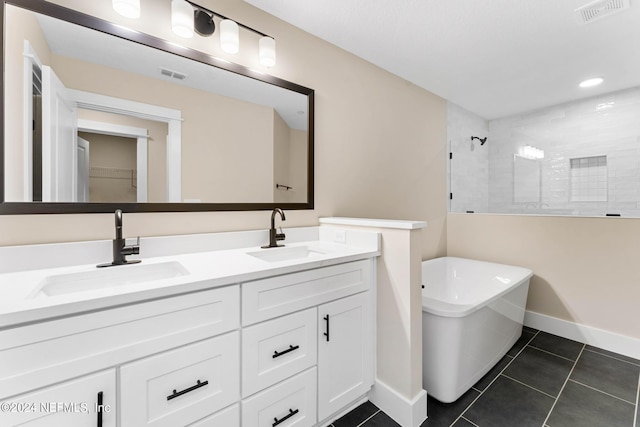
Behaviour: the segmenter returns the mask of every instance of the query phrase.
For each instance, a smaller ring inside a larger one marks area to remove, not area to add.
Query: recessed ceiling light
[[[601,84],[604,80],[604,79],[600,77],[596,77],[594,78],[590,78],[583,81],[579,84],[579,87],[583,88],[587,88],[596,86]]]

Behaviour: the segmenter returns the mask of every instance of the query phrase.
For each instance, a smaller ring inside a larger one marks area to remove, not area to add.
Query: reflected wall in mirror
[[[4,202],[0,208],[5,213],[112,211],[115,206],[126,206],[129,211],[270,209],[276,205],[291,209],[313,208],[313,90],[256,73],[234,64],[227,70],[214,65],[215,59],[195,51],[177,47],[143,34],[126,31],[106,22],[42,1],[6,0],[4,11],[5,30],[4,41],[5,88],[4,99]],[[93,28],[78,25],[79,20]]]

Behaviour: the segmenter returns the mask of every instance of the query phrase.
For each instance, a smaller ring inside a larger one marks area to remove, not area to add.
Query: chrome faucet
[[[125,256],[139,254],[140,245],[140,238],[138,237],[135,245],[126,246],[126,240],[122,236],[122,210],[118,209],[115,212],[115,238],[112,243],[113,249],[113,261],[110,263],[97,265],[98,268],[114,266],[120,265],[140,263],[142,260],[127,260]]]
[[[278,212],[282,221],[286,220],[284,212],[280,208],[276,208],[272,211],[271,218],[271,226],[269,230],[269,244],[261,247],[264,248],[268,248],[281,247],[285,245],[279,245],[277,242],[285,239],[285,235],[280,229],[281,233],[277,233],[275,226],[275,216]]]

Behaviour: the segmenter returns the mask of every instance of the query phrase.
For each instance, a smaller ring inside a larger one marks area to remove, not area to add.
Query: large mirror
[[[44,1],[26,0],[4,1],[4,70],[3,195],[0,213],[111,212],[118,207],[133,212],[142,211],[261,210],[278,206],[287,209],[313,209],[313,90],[205,55]]]

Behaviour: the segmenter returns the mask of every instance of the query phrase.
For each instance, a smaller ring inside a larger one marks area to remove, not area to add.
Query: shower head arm
[[[487,140],[487,137],[483,138],[482,138],[475,136],[471,136],[471,140],[472,142],[475,138],[476,139],[480,141],[481,145],[484,145]]]

